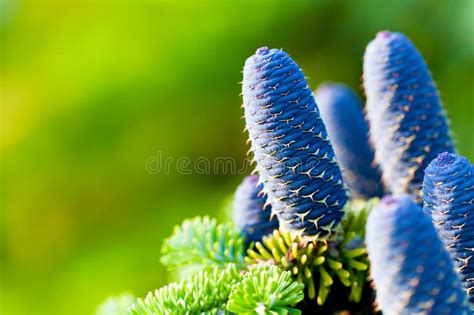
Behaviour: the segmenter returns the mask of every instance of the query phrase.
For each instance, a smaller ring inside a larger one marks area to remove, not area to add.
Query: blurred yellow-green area
[[[247,149],[239,97],[241,72],[245,59],[263,45],[286,49],[304,69],[313,90],[322,80],[343,81],[360,91],[362,58],[365,46],[379,30],[402,31],[412,39],[425,57],[437,82],[450,118],[460,153],[474,160],[473,114],[474,26],[474,1],[210,1],[33,1],[2,1],[0,9],[1,176],[0,205],[1,314],[89,314],[108,296],[129,292],[141,297],[170,279],[159,260],[161,243],[184,218],[200,214],[217,215],[225,197],[230,195],[243,176],[242,172],[180,172],[173,165],[179,158],[198,159],[232,158],[243,168]],[[169,169],[147,169],[147,163],[162,158],[171,161]]]

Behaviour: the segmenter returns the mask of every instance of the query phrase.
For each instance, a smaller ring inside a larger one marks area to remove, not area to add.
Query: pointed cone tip
[[[267,46],[263,46],[263,47],[258,48],[256,52],[257,55],[261,55],[261,56],[269,54],[270,51],[268,47]]]

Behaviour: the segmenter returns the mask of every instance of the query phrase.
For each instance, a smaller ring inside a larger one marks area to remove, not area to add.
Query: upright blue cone
[[[377,301],[384,315],[441,314],[451,315],[464,314],[471,314],[467,300],[467,296],[455,271],[451,260],[428,216],[424,214],[422,209],[408,196],[403,196],[396,198],[388,196],[383,198],[379,205],[374,208],[368,218],[366,238],[368,253],[371,264],[371,275],[374,281]]]
[[[238,187],[235,193],[233,202],[234,210],[233,214],[236,227],[242,231],[246,235],[248,244],[251,242],[261,241],[262,237],[271,233],[280,226],[276,217],[271,217],[271,206],[266,204],[267,200],[262,191],[263,187],[262,183],[258,183],[258,176],[246,176],[243,181]]]
[[[363,115],[361,102],[357,95],[348,87],[343,84],[326,83],[319,86],[315,93],[315,98],[322,118],[327,130],[329,138],[333,146],[336,157],[342,169],[343,178],[349,189],[352,197],[362,198],[366,199],[374,197],[380,197],[383,193],[380,174],[374,162],[374,153],[368,141],[368,127]]]
[[[343,216],[343,207],[347,200],[347,196],[342,180],[342,176],[313,96],[299,67],[284,51],[262,47],[252,56],[247,59],[245,65],[242,91],[246,122],[251,142],[251,147],[256,163],[256,168],[264,185],[264,189],[281,225],[295,234],[315,237],[327,235]]]
[[[457,270],[469,295],[470,302],[474,305],[474,167],[466,158],[445,152],[440,154],[426,169],[423,188],[424,211],[431,216],[435,227],[454,261]]]
[[[403,34],[385,31],[377,34],[376,38],[367,46],[364,58],[364,86],[367,99],[366,109],[370,127],[370,136],[375,148],[376,161],[381,165],[385,187],[394,195],[411,194],[420,199],[424,172],[429,163],[440,153],[445,151],[454,152],[454,146],[451,138],[445,113],[443,109],[437,89],[424,59],[410,40]]]

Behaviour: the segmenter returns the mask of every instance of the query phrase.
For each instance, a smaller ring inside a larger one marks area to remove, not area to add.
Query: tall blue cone
[[[375,165],[374,160],[374,153],[368,141],[368,127],[363,115],[361,102],[357,95],[348,87],[343,84],[326,83],[319,86],[315,93],[315,98],[322,118],[325,125],[337,159],[340,164],[344,181],[349,188],[352,197],[362,198],[366,199],[374,197],[381,197],[383,190],[379,171]]]
[[[377,34],[376,38],[367,46],[364,58],[364,86],[367,99],[366,109],[370,128],[370,136],[375,148],[376,161],[380,164],[382,171],[382,176],[386,189],[394,195],[411,194],[417,198],[421,198],[421,188],[425,169],[432,160],[440,153],[445,151],[454,152],[454,146],[450,134],[447,119],[440,100],[439,94],[424,59],[410,40],[403,34],[385,31]]]
[[[245,65],[242,91],[246,122],[251,142],[251,147],[256,163],[256,168],[264,185],[264,189],[281,225],[294,234],[316,237],[327,235],[343,216],[343,207],[347,200],[347,196],[342,180],[342,176],[313,96],[299,67],[285,51],[263,47],[247,59]]]
[[[410,196],[402,196],[398,198],[387,196],[374,208],[369,216],[367,224],[366,240],[369,258],[371,265],[371,273],[376,289],[376,299],[384,315],[441,314],[471,314],[467,300],[467,296],[462,287],[461,282],[455,271],[451,260],[428,216],[424,214],[420,206],[414,203]]]
[[[445,152],[440,154],[426,169],[423,188],[424,211],[431,216],[435,227],[454,261],[457,270],[469,295],[470,302],[474,305],[474,167],[466,158]]]
[[[271,218],[271,206],[266,203],[267,199],[262,193],[263,185],[258,182],[258,176],[246,176],[243,181],[238,187],[234,196],[233,207],[233,213],[235,226],[246,235],[248,244],[251,242],[261,241],[262,237],[271,233],[280,226],[276,217]]]

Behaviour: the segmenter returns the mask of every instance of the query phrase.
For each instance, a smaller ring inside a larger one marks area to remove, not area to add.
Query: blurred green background
[[[387,29],[406,33],[423,53],[439,86],[461,153],[474,160],[473,122],[474,1],[115,1],[2,1],[0,9],[1,175],[1,243],[1,314],[88,314],[107,296],[128,291],[139,296],[164,284],[169,278],[159,261],[161,241],[186,217],[205,213],[217,215],[225,197],[231,194],[243,176],[228,174],[180,174],[172,167],[168,173],[150,174],[144,165],[161,151],[163,158],[233,157],[242,167],[247,149],[243,127],[240,92],[241,69],[246,58],[262,45],[284,49],[292,55],[304,70],[313,89],[324,80],[343,81],[360,90],[362,57],[365,46],[379,30]]]

